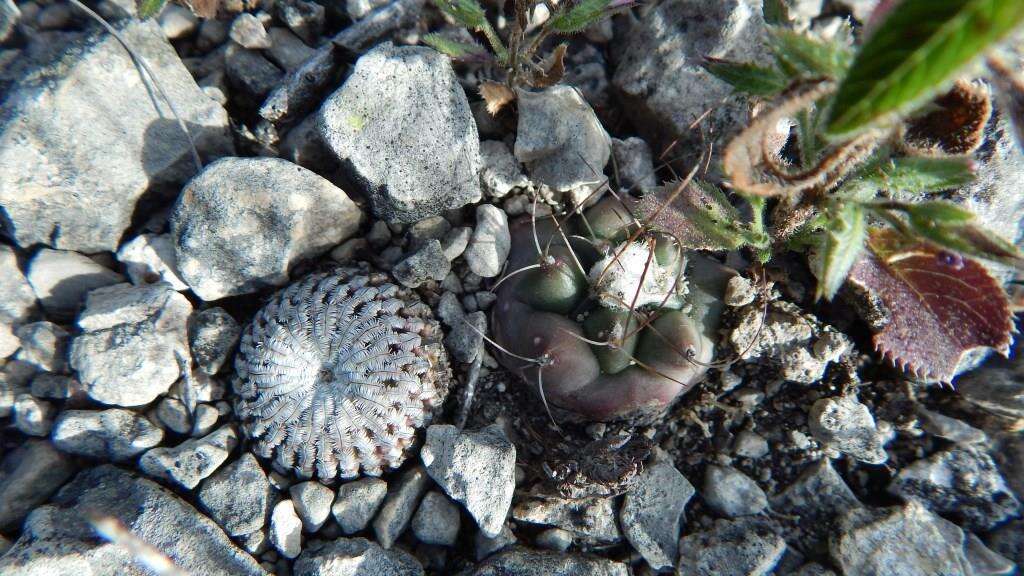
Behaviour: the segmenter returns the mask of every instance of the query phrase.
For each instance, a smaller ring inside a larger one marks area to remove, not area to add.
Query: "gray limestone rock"
[[[78,313],[88,292],[97,288],[124,282],[124,277],[102,266],[86,256],[70,251],[44,249],[38,251],[33,257],[28,266],[28,280],[36,296],[47,313],[59,320],[70,320]]]
[[[145,453],[139,461],[139,466],[142,471],[151,476],[173,482],[188,490],[192,490],[204,479],[210,476],[227,458],[238,443],[238,436],[233,426],[227,425],[201,438],[187,440],[175,447],[155,448]]]
[[[124,461],[132,458],[150,448],[157,446],[163,438],[163,431],[145,417],[130,410],[116,408],[105,410],[66,410],[61,412],[54,425],[51,437],[54,445],[61,451],[103,461]]]
[[[315,545],[304,550],[294,563],[292,576],[423,576],[424,570],[415,557],[401,550],[387,550],[372,542],[363,538],[350,539],[340,538],[335,540]]]
[[[0,530],[5,532],[17,530],[25,516],[38,506],[42,504],[74,474],[75,467],[69,458],[59,452],[46,440],[30,439],[16,449],[8,453],[0,463]]]
[[[344,534],[351,534],[364,530],[377,512],[383,502],[388,490],[388,486],[386,482],[377,478],[364,478],[343,484],[338,489],[337,496],[330,510]]]
[[[624,498],[620,514],[620,523],[626,537],[632,545],[654,569],[664,569],[675,565],[678,554],[679,534],[683,519],[685,506],[696,492],[689,481],[667,460],[645,469],[637,481]]]

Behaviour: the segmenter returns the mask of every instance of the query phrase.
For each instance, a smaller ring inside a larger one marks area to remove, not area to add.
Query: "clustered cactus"
[[[705,258],[688,254],[672,236],[635,219],[618,199],[605,198],[579,216],[561,220],[524,218],[512,224],[512,245],[506,278],[497,286],[498,298],[493,315],[493,329],[501,363],[532,386],[546,405],[558,407],[590,420],[646,419],[660,415],[674,400],[700,382],[714,354],[713,336],[720,311],[720,292],[725,281],[725,270]]]
[[[257,456],[274,459],[275,466],[304,478],[316,477],[325,481],[354,478],[361,472],[375,476],[401,464],[415,440],[416,429],[429,423],[447,395],[450,376],[441,331],[430,310],[412,291],[391,283],[386,275],[363,268],[339,268],[331,272],[311,275],[279,292],[256,316],[244,332],[236,360],[236,412]]]

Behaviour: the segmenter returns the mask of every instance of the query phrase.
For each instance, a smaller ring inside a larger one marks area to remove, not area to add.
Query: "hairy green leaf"
[[[573,34],[581,32],[599,21],[607,15],[606,11],[612,0],[581,0],[567,10],[562,11],[555,15],[547,24],[548,29],[563,34]]]
[[[781,67],[790,74],[803,77],[822,77],[840,78],[846,71],[853,57],[851,49],[839,42],[826,42],[787,28],[768,26],[768,44]]]
[[[138,0],[137,9],[138,17],[141,21],[152,17],[158,14],[162,9],[166,3],[167,0]]]
[[[788,78],[777,68],[762,67],[751,63],[738,63],[712,58],[706,58],[703,67],[714,76],[729,84],[738,91],[749,95],[762,96],[773,96],[782,92],[789,84]]]
[[[1020,269],[1024,269],[1024,254],[1013,244],[981,226],[968,222],[960,223],[947,223],[912,213],[909,219],[911,230],[919,236],[940,247],[965,255],[977,257]]]
[[[1024,3],[1019,0],[903,0],[879,26],[862,47],[838,91],[827,127],[828,134],[837,135],[855,132],[870,126],[886,116],[908,109],[925,101],[945,85],[965,66],[995,43],[1003,39],[1024,20]]]
[[[852,267],[857,261],[863,249],[867,230],[865,211],[861,204],[854,202],[843,202],[834,211],[824,228],[818,254],[815,260],[815,274],[818,279],[816,292],[819,299],[823,297],[829,301],[833,298],[845,281]]]
[[[763,14],[765,22],[772,25],[786,25],[790,22],[789,11],[789,7],[786,0],[764,0],[763,7]]]
[[[933,193],[956,188],[971,183],[975,178],[972,161],[965,158],[932,158],[902,157],[881,164],[878,170],[871,172],[867,177],[871,184],[875,185],[880,189],[892,190],[915,194]]]
[[[906,211],[911,221],[915,221],[924,226],[936,226],[961,225],[972,221],[976,218],[973,213],[952,202],[940,201],[926,201],[907,205]]]
[[[686,248],[712,250],[735,250],[747,243],[747,231],[744,227],[739,213],[717,186],[695,179],[683,189],[679,190],[680,182],[670,182],[645,195],[635,206],[635,216],[655,228],[674,235]]]
[[[423,42],[438,51],[454,59],[464,59],[468,58],[481,57],[487,54],[486,49],[482,46],[478,44],[461,42],[457,41],[438,33],[430,33],[423,36]]]
[[[452,18],[458,23],[463,26],[474,31],[483,29],[488,26],[485,12],[482,6],[474,0],[434,0],[437,7],[443,12]]]

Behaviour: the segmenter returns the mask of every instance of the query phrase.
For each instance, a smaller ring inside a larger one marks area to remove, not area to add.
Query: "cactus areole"
[[[721,291],[728,276],[724,268],[700,256],[688,257],[671,236],[637,223],[615,199],[605,199],[586,211],[584,217],[557,224],[551,219],[522,219],[512,224],[512,243],[507,278],[498,285],[498,298],[493,313],[493,327],[500,363],[525,381],[546,404],[594,421],[647,420],[661,416],[674,401],[701,381],[714,355],[714,336],[721,310]]]

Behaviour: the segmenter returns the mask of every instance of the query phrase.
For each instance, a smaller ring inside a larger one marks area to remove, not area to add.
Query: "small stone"
[[[232,45],[226,52],[224,69],[234,98],[247,107],[256,107],[282,82],[284,75],[282,71],[268,60],[258,51],[251,50]]]
[[[260,530],[266,525],[272,496],[271,488],[267,476],[254,456],[245,452],[240,458],[218,470],[203,483],[197,494],[198,502],[207,513],[231,536],[240,536],[253,533]]]
[[[808,417],[811,434],[820,442],[867,464],[882,464],[888,459],[873,417],[867,407],[859,402],[854,395],[819,399],[812,407]]]
[[[325,7],[315,2],[303,0],[286,0],[275,3],[280,20],[286,24],[294,33],[310,45],[316,45],[324,29],[326,13]]]
[[[156,417],[163,426],[179,434],[188,434],[192,428],[192,423],[187,407],[180,401],[173,398],[165,397],[159,403],[156,410]]]
[[[736,437],[733,448],[734,453],[738,456],[747,458],[758,459],[766,456],[769,452],[769,447],[767,441],[763,437],[756,433],[748,430],[742,430]]]
[[[794,517],[792,529],[787,532],[787,540],[824,553],[830,534],[838,516],[852,509],[862,506],[847,484],[831,465],[829,459],[823,459],[808,466],[793,483],[771,499],[772,510]]]
[[[36,296],[47,313],[60,320],[71,320],[79,311],[87,293],[99,287],[108,286],[125,281],[122,276],[102,266],[86,256],[74,252],[44,248],[39,250],[29,263],[27,278]]]
[[[491,278],[500,274],[510,251],[511,241],[507,216],[501,209],[489,204],[477,206],[476,213],[476,226],[468,246],[463,255],[470,269],[479,276],[485,278]]]
[[[427,544],[443,546],[454,546],[457,540],[461,519],[459,507],[452,502],[442,493],[435,490],[426,494],[421,502],[417,511],[412,520],[412,528],[415,535],[420,541]]]
[[[368,242],[363,238],[352,238],[331,250],[330,254],[330,258],[336,262],[345,263],[356,260],[359,254],[366,251],[368,247]]]
[[[441,240],[452,228],[450,223],[443,216],[430,216],[414,223],[408,227],[407,232],[409,240],[409,249],[413,251],[417,250],[431,240]]]
[[[503,198],[513,190],[530,186],[530,181],[523,172],[520,164],[504,142],[497,140],[485,140],[480,143],[480,152],[483,167],[480,176],[483,187],[488,196],[492,198]]]
[[[293,576],[424,576],[424,570],[415,557],[399,549],[385,550],[375,543],[363,538],[341,539],[313,544],[308,547],[294,563]]]
[[[1016,572],[1016,563],[988,548],[977,536],[969,532],[965,532],[966,541],[964,546],[965,554],[975,576],[1010,576]]]
[[[573,535],[569,531],[558,528],[550,528],[539,533],[535,540],[538,547],[559,552],[565,552],[573,544]]]
[[[55,373],[63,373],[67,371],[67,347],[69,339],[69,333],[59,326],[50,322],[43,321],[23,325],[14,331],[20,342],[20,349],[16,358],[35,366],[40,370]]]
[[[37,305],[35,293],[20,269],[17,255],[11,246],[0,245],[0,358],[5,358],[15,352],[19,345],[17,338],[14,336],[13,329],[30,319],[37,312]]]
[[[325,101],[320,110],[320,130],[324,140],[354,180],[363,184],[371,211],[381,220],[409,223],[478,201],[481,195],[478,173],[480,168],[479,139],[466,96],[453,71],[448,58],[430,48],[415,46],[397,47],[385,42],[361,56],[346,83]]]
[[[253,14],[244,12],[235,17],[231,25],[229,32],[229,37],[238,44],[247,49],[266,49],[272,46],[271,40],[262,23]]]
[[[988,436],[982,431],[960,420],[927,409],[922,406],[918,406],[916,411],[922,430],[939,437],[956,443],[969,444],[982,444],[988,441]]]
[[[177,275],[177,264],[172,237],[167,234],[142,234],[121,246],[117,254],[118,261],[122,263],[132,283],[138,285],[150,284],[162,281],[167,282],[177,291],[183,291],[188,289],[187,284]]]
[[[41,372],[32,379],[31,386],[31,394],[39,398],[45,398],[61,400],[65,400],[81,392],[81,384],[72,377],[60,374],[54,374],[47,372]]]
[[[202,51],[209,51],[225,42],[228,38],[228,27],[226,23],[220,20],[219,19],[202,19],[199,25],[198,33],[196,39],[196,46]]]
[[[409,470],[392,483],[389,487],[388,493],[372,525],[378,541],[384,548],[390,549],[399,536],[407,529],[421,497],[426,491],[429,485],[429,478],[425,469],[418,466]]]
[[[139,461],[139,466],[147,475],[174,482],[188,490],[194,489],[201,481],[209,476],[220,467],[237,445],[238,437],[233,426],[227,425],[202,438],[186,440],[177,446],[164,448],[154,448],[145,453]]]
[[[397,264],[392,271],[396,279],[405,286],[412,288],[418,287],[429,280],[442,281],[451,269],[451,264],[447,259],[438,240],[430,240],[420,249]]]
[[[271,45],[267,53],[267,57],[286,72],[290,73],[299,68],[307,61],[315,55],[316,51],[287,29],[273,26],[268,32]]]
[[[389,488],[386,482],[377,478],[363,478],[343,484],[339,487],[336,499],[331,508],[331,512],[344,534],[350,535],[363,530],[373,518],[382,504]]]
[[[196,406],[194,417],[194,424],[191,432],[191,436],[196,437],[206,436],[217,424],[220,414],[218,408],[209,404],[200,404]]]
[[[753,302],[757,295],[757,289],[749,278],[737,275],[730,278],[727,284],[724,297],[724,301],[728,306],[737,307],[745,306]]]
[[[986,542],[990,549],[1020,566],[1024,565],[1024,520],[1014,520],[1003,525],[986,536]]]
[[[301,553],[302,531],[302,523],[295,511],[292,500],[283,500],[275,505],[271,515],[269,537],[271,544],[285,557],[291,559],[296,558]]]
[[[448,496],[464,505],[486,536],[496,537],[504,525],[510,507],[515,485],[515,447],[505,436],[503,429],[496,423],[475,432],[464,431],[460,433],[456,427],[449,425],[433,425],[428,428],[425,443],[421,451],[421,458],[431,478],[440,485]]]
[[[83,333],[73,339],[70,355],[70,364],[76,371],[87,395],[100,403],[128,407],[145,405],[167,392],[179,377],[177,354],[187,354],[187,322],[192,310],[188,300],[165,284],[135,287],[128,284],[119,284],[94,290],[89,294],[85,309],[76,322]]]
[[[482,351],[483,335],[487,333],[487,316],[482,312],[474,312],[464,316],[454,323],[451,330],[444,341],[453,358],[457,361],[465,363],[472,363]]]
[[[492,556],[468,572],[468,576],[629,576],[628,565],[595,556],[561,553],[552,551],[536,550],[520,546],[512,546]]]
[[[242,535],[235,538],[239,545],[253,556],[257,556],[267,551],[269,547],[269,540],[266,530],[258,530],[248,534]]]
[[[324,525],[331,513],[331,509],[335,496],[332,489],[316,481],[308,481],[292,485],[289,490],[295,510],[302,521],[304,530],[309,533],[315,533]]]
[[[706,469],[702,497],[711,509],[717,513],[727,518],[733,518],[758,514],[765,510],[768,504],[764,491],[752,479],[734,468],[710,465]]]
[[[27,435],[41,437],[48,436],[53,424],[53,419],[56,409],[52,403],[36,398],[29,394],[21,394],[16,399],[13,407],[15,428]]]
[[[0,370],[0,417],[7,417],[12,410],[17,397],[27,391],[30,381],[36,373],[35,367],[25,362],[13,360],[5,363]]]
[[[200,311],[194,315],[190,328],[189,343],[192,356],[198,368],[203,372],[209,375],[216,374],[224,364],[237,343],[241,332],[241,327],[235,319],[219,306]]]
[[[392,234],[390,229],[386,223],[382,221],[375,221],[371,227],[370,231],[366,234],[366,238],[372,247],[379,249],[385,247],[391,242]]]
[[[20,446],[7,454],[0,463],[0,529],[5,532],[16,531],[21,525],[22,520],[34,509],[45,502],[73,475],[75,468],[70,458],[54,449],[47,440],[28,439]]]
[[[989,531],[1005,521],[1019,516],[1022,509],[1020,502],[1007,485],[991,457],[981,447],[963,446],[939,452],[926,459],[916,461],[903,468],[889,486],[889,491],[907,500],[918,501],[934,512],[956,518],[967,528],[981,532]]]
[[[159,444],[163,438],[163,431],[143,416],[129,410],[121,409],[99,410],[66,410],[61,412],[54,425],[52,433],[53,444],[61,451],[102,461],[126,461]]]
[[[623,140],[612,138],[612,152],[615,163],[618,187],[624,191],[631,192],[647,193],[657,187],[658,183],[654,168],[653,157],[650,147],[642,138],[630,137]]]
[[[751,518],[732,520],[716,520],[711,530],[697,532],[683,537],[680,542],[680,556],[677,574],[681,576],[714,576],[727,575],[764,576],[771,574],[786,550],[785,541],[771,530],[766,524]]]
[[[626,537],[652,568],[658,570],[674,566],[678,555],[679,534],[685,507],[695,492],[689,481],[668,461],[662,461],[644,470],[624,499],[620,515],[620,523]]]
[[[532,497],[518,503],[512,510],[512,516],[516,521],[562,528],[572,533],[576,541],[589,546],[611,545],[621,541],[622,537],[617,524],[613,498],[595,497],[576,499]]]
[[[167,39],[172,40],[183,38],[190,35],[195,32],[198,26],[199,20],[188,8],[174,4],[167,4],[160,12],[158,19],[160,27]]]
[[[540,91],[518,90],[517,95],[519,118],[514,149],[514,156],[525,165],[532,179],[559,191],[570,193],[573,205],[579,205],[604,178],[603,171],[611,155],[611,139],[590,107],[572,86],[558,85]]]
[[[516,543],[517,539],[508,524],[506,523],[499,534],[492,538],[488,537],[481,531],[477,531],[474,537],[475,551],[476,560],[480,561],[501,550]]]

